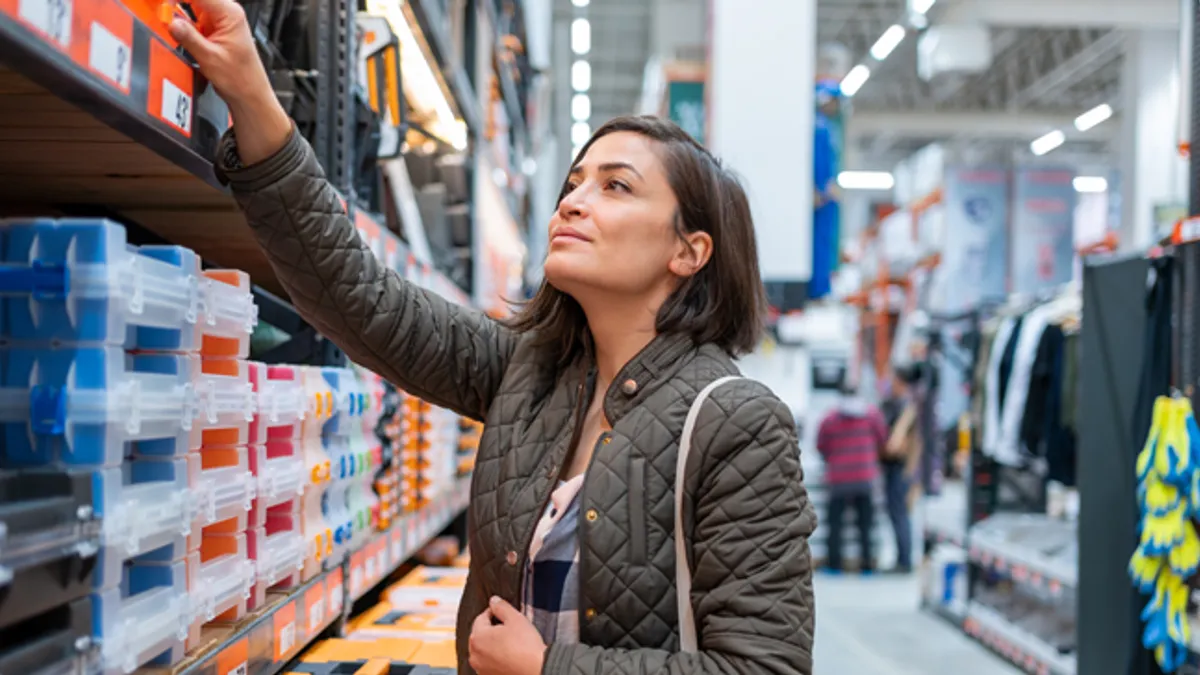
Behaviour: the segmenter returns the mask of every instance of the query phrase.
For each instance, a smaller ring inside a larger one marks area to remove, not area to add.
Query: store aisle
[[[843,576],[835,577],[819,573],[816,578],[817,628],[814,675],[957,675],[968,672],[974,675],[1016,675],[1021,672],[996,657],[947,623],[918,609],[918,592],[916,578]]]

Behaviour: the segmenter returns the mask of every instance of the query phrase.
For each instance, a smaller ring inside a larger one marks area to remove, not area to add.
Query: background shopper
[[[601,127],[576,156],[551,219],[544,285],[513,322],[502,323],[412,285],[380,263],[358,236],[309,147],[280,108],[258,60],[244,12],[234,0],[198,0],[199,30],[180,20],[171,28],[231,108],[235,128],[223,139],[217,163],[296,309],[352,358],[435,405],[487,422],[478,451],[469,515],[470,573],[460,607],[457,635],[459,673],[489,675],[690,673],[812,675],[813,616],[809,538],[816,521],[803,486],[792,412],[763,385],[745,380],[718,388],[701,409],[687,473],[684,515],[699,651],[680,654],[676,607],[673,491],[676,457],[685,417],[696,394],[715,379],[738,372],[731,357],[757,348],[766,309],[748,200],[735,178],[676,124],[654,118],[618,118]]]
[[[868,574],[875,569],[871,539],[874,517],[873,490],[879,475],[879,459],[889,436],[881,411],[857,396],[855,388],[848,384],[843,386],[837,405],[821,422],[817,437],[817,447],[825,462],[825,480],[829,493],[827,528],[827,567],[836,573],[843,569],[843,543],[844,515],[848,509],[854,510],[860,538],[861,571]]]
[[[914,371],[907,369],[898,369],[894,375],[891,394],[883,405],[883,413],[889,427],[889,435],[881,456],[881,460],[886,508],[895,535],[897,550],[896,572],[907,573],[912,572],[912,529],[909,506],[909,493],[913,483],[913,475],[920,457],[921,439],[918,422],[918,405],[912,393],[911,384],[915,377]]]

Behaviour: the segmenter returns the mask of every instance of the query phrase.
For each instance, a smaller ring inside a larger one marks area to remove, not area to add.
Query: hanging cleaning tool
[[[1193,522],[1200,510],[1200,426],[1196,422],[1190,400],[1181,396],[1162,396],[1155,400],[1150,431],[1137,459],[1138,503],[1141,511],[1140,544],[1129,561],[1130,576],[1138,590],[1152,596],[1140,615],[1145,624],[1142,640],[1145,647],[1154,651],[1157,662],[1165,672],[1176,672],[1188,658],[1191,629],[1187,619],[1188,580],[1200,567],[1200,538]]]

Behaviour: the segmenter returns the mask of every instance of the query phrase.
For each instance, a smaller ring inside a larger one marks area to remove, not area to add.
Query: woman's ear
[[[681,240],[676,254],[669,264],[670,271],[678,277],[687,278],[696,274],[707,264],[711,258],[713,250],[713,242],[710,234],[700,231],[685,234]]]

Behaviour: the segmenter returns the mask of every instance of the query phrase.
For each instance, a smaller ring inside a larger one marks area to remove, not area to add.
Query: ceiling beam
[[[1011,102],[1014,107],[1022,108],[1036,102],[1044,96],[1068,85],[1082,82],[1120,55],[1124,40],[1123,31],[1112,30],[1061,62],[1057,66],[1038,77],[1035,81],[1015,94]]]
[[[899,138],[943,139],[964,135],[982,139],[1032,139],[1056,128],[1068,131],[1068,138],[1073,134],[1073,116],[1026,113],[982,112],[915,112],[856,112],[851,115],[846,127],[847,139],[852,142],[882,134],[890,134]],[[1120,126],[1110,121],[1087,132],[1087,139],[1102,140],[1111,139],[1113,130]]]
[[[1075,0],[949,0],[938,19],[940,22],[961,23],[980,22],[996,26],[1015,26],[1053,28],[1159,28],[1178,29],[1181,19],[1179,0]]]

